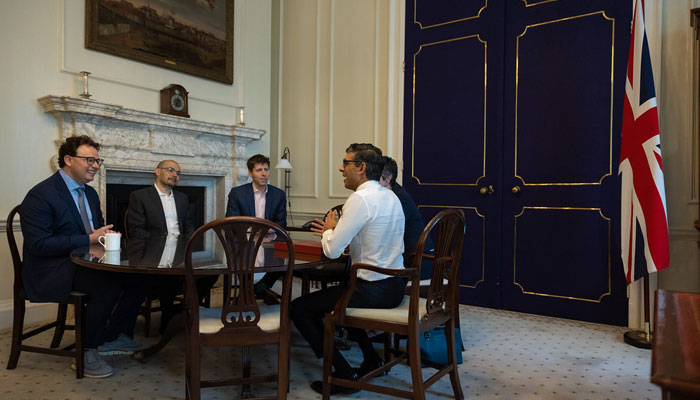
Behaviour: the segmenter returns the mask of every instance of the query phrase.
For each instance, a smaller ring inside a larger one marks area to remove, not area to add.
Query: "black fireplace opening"
[[[107,200],[106,207],[106,223],[114,225],[113,229],[119,232],[125,232],[124,219],[128,207],[130,192],[144,188],[152,185],[124,184],[106,184],[106,196]],[[191,186],[178,186],[175,190],[186,194],[189,200],[189,212],[193,222],[195,230],[205,224],[205,187]]]

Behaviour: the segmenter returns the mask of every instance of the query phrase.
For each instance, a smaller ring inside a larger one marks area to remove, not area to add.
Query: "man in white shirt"
[[[379,181],[383,167],[381,156],[368,144],[352,144],[347,149],[340,171],[343,175],[345,188],[355,191],[347,199],[342,210],[342,215],[338,220],[335,212],[329,213],[323,221],[316,219],[311,230],[320,237],[324,253],[328,258],[338,258],[348,245],[353,263],[365,263],[392,269],[403,268],[403,256],[404,216],[400,202],[393,192],[379,185]],[[291,305],[291,318],[299,331],[308,341],[319,359],[323,354],[323,320],[325,313],[332,311],[337,301],[345,290],[344,286],[332,286],[295,299]],[[357,308],[394,308],[403,300],[406,282],[402,278],[392,277],[371,271],[359,270],[356,290],[347,306]],[[365,357],[359,369],[354,370],[336,348],[333,357],[334,376],[347,379],[354,379],[375,368],[383,362],[374,349],[365,331],[360,329],[353,329],[349,331],[357,341]],[[355,389],[332,386],[330,394],[352,393]],[[314,381],[311,386],[319,394],[322,390],[321,381]]]

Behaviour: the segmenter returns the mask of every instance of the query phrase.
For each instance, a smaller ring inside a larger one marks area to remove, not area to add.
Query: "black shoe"
[[[378,358],[378,359],[369,362],[364,360],[359,368],[353,368],[357,376],[362,377],[368,374],[378,368],[384,366],[384,361]],[[388,375],[388,371],[383,371],[382,373],[376,376],[384,376]]]
[[[332,385],[331,384],[330,395],[345,394],[352,394],[358,392],[359,390],[354,388]],[[316,392],[323,395],[323,385],[322,381],[313,381],[310,386]],[[359,378],[357,374],[353,374],[353,376],[349,378],[344,378],[355,381]]]

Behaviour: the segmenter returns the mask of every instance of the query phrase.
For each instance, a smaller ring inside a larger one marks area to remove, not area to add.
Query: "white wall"
[[[234,85],[228,85],[184,74],[95,51],[84,49],[85,0],[3,0],[0,4],[0,37],[5,38],[0,44],[0,87],[4,94],[0,100],[0,171],[0,218],[0,273],[5,279],[0,280],[0,329],[11,326],[12,270],[5,234],[5,219],[12,207],[19,203],[31,187],[51,174],[49,159],[57,150],[58,131],[54,117],[43,114],[36,99],[45,95],[77,96],[82,89],[78,73],[83,70],[92,72],[89,88],[95,100],[145,111],[159,112],[160,89],[172,83],[179,83],[189,91],[189,112],[192,119],[234,125],[236,106],[244,106],[246,125],[270,132],[271,0],[236,0],[234,17]],[[265,135],[262,140],[249,146],[249,152],[269,153],[270,135]]]

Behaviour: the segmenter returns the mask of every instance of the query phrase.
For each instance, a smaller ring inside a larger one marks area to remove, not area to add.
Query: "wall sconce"
[[[291,157],[290,149],[285,146],[282,157],[278,163],[275,168],[278,169],[284,169],[284,189],[288,204],[290,215],[291,219],[291,206],[290,191],[291,187],[290,180],[291,169],[293,168],[291,162],[290,163]],[[293,224],[293,218],[292,220],[292,226]]]

